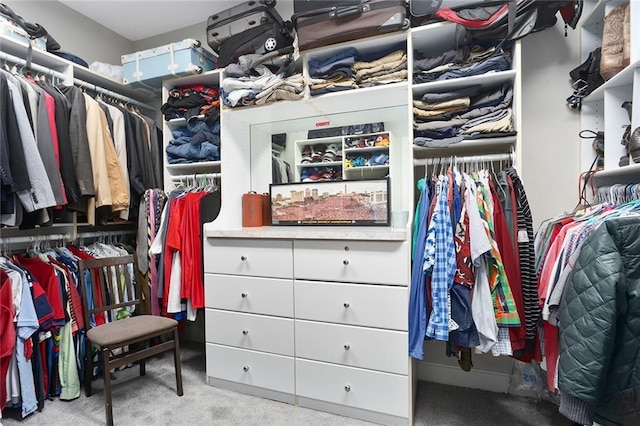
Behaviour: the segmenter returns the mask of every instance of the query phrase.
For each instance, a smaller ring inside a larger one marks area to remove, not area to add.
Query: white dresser
[[[407,354],[408,338],[409,243],[406,230],[389,228],[315,228],[260,228],[230,231],[209,230],[205,227],[204,253],[206,312],[206,365],[209,384],[228,389],[385,424],[406,424],[412,420],[412,390],[411,363]]]

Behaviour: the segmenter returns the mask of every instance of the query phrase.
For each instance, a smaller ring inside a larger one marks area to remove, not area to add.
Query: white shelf
[[[181,127],[185,127],[187,126],[187,122],[186,118],[175,118],[164,122],[172,129],[173,129]],[[204,115],[200,115],[196,117],[198,120],[202,120],[205,116]]]
[[[206,86],[213,87],[218,90],[219,85],[223,69],[215,69],[199,74],[178,77],[166,80],[165,79],[164,86],[168,88],[175,88],[187,85],[198,84],[202,84]]]
[[[450,155],[454,155],[462,153],[473,152],[491,153],[495,151],[507,152],[509,147],[514,147],[517,140],[517,135],[499,138],[487,138],[471,140],[465,140],[447,147],[422,147],[417,145],[413,145],[414,154],[416,158],[426,158],[431,156]]]
[[[351,154],[363,152],[368,152],[385,151],[385,152],[389,150],[389,146],[373,146],[375,147],[353,148],[344,148],[343,151],[343,155],[346,156],[346,154]]]
[[[507,82],[512,82],[515,78],[516,74],[516,70],[505,70],[507,71],[492,72],[480,75],[450,79],[441,81],[427,82],[413,85],[412,90],[414,97],[429,92],[435,92],[468,87],[475,85],[480,85],[484,88],[489,86],[496,85]]]
[[[299,169],[300,168],[304,168],[323,167],[342,167],[342,162],[340,161],[332,161],[330,162],[324,162],[306,163],[302,163],[298,164]]]
[[[292,101],[280,101],[262,106],[250,106],[238,108],[223,108],[224,119],[248,123],[255,125],[279,122],[285,117],[294,120],[303,118],[316,117],[318,121],[323,121],[336,114],[358,111],[376,110],[399,106],[407,106],[406,100],[408,87],[408,81],[383,85],[325,94],[307,99]],[[371,122],[384,121],[372,118]]]
[[[384,177],[388,173],[389,169],[389,165],[376,165],[378,166],[373,166],[353,167],[344,169],[344,172],[349,176],[349,180],[357,180],[355,176],[365,179],[370,178]]]
[[[307,146],[319,144],[341,143],[342,139],[342,136],[330,136],[332,137],[315,138],[295,141],[297,145]]]
[[[134,89],[119,82],[73,62],[48,52],[36,49],[32,49],[32,63],[60,72],[66,73],[68,69],[72,70],[73,77],[84,81],[88,83],[125,96],[143,103],[152,103],[158,100],[152,92],[142,89]],[[21,58],[27,58],[28,44],[26,44],[0,34],[0,51]]]
[[[200,173],[220,171],[221,161],[204,161],[204,162],[200,162],[180,164],[168,164],[166,167],[169,174],[174,175],[182,175]]]
[[[640,163],[636,163],[621,167],[597,172],[594,178],[594,182],[595,186],[610,185],[616,183],[624,184],[640,182]]]
[[[583,99],[583,102],[590,102],[604,99],[604,92],[608,89],[619,87],[630,86],[633,84],[634,73],[635,69],[640,68],[640,60],[639,60],[627,67],[611,78]]]
[[[587,15],[583,17],[583,19],[579,26],[584,28],[589,26],[596,25],[601,23],[608,12],[613,8],[621,4],[628,2],[630,0],[599,0],[596,4]]]

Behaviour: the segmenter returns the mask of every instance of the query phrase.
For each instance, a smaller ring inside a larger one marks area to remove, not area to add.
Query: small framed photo
[[[315,182],[302,182],[270,185],[271,225],[303,225],[390,226],[390,182],[388,177],[383,179],[327,181]]]

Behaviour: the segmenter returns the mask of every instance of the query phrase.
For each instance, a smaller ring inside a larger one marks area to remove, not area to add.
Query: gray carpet
[[[175,392],[175,378],[172,367],[173,360],[170,354],[148,361],[146,377],[139,377],[137,367],[117,372],[113,387],[114,418],[116,425],[151,425],[155,426],[206,425],[370,425],[370,423],[214,388],[205,384],[205,360],[202,346],[182,346],[184,397],[178,397]],[[507,395],[424,382],[421,382],[418,391],[415,425],[470,426],[492,425],[568,426],[572,423],[559,414],[556,405],[546,401],[538,402],[534,400]],[[42,412],[37,412],[21,421],[17,419],[17,410],[6,410],[1,421],[4,426],[15,425],[97,425],[104,424],[105,415],[102,394],[102,381],[97,379],[94,383],[94,395],[88,399],[83,394],[75,401],[47,401]]]

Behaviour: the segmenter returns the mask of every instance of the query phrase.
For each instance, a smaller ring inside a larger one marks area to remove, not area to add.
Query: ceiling
[[[62,3],[133,42],[207,21],[208,16],[243,2],[245,0],[202,0],[198,1],[186,0],[135,0],[131,1],[113,0],[57,0]]]

